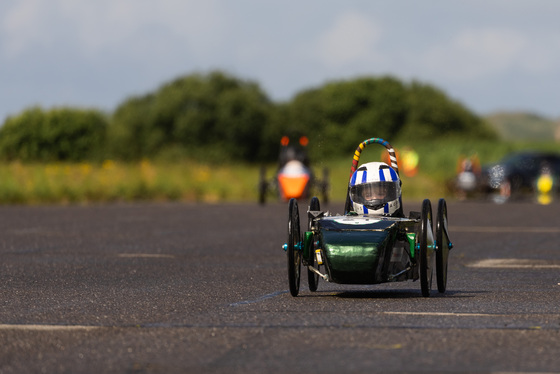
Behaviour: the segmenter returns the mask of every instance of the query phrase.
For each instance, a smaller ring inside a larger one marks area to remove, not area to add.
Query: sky
[[[100,109],[109,113],[129,97],[153,92],[163,84],[183,75],[221,70],[241,79],[256,82],[273,101],[288,101],[297,93],[332,81],[353,79],[358,77],[391,75],[407,83],[415,81],[433,85],[478,114],[484,115],[499,111],[524,111],[560,120],[560,0],[216,0],[2,0],[0,4],[0,123],[28,107],[39,105],[44,108],[65,106]]]

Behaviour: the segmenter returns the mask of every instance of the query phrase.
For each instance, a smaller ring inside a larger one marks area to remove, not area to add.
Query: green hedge
[[[117,108],[108,132],[110,149],[117,158],[128,159],[137,159],[143,157],[156,157],[161,154],[182,155],[201,158],[210,158],[225,157],[236,160],[252,160],[260,151],[262,133],[268,121],[273,105],[256,84],[242,81],[219,72],[215,72],[205,76],[197,74],[181,78],[164,85],[154,93],[139,97],[130,98]]]
[[[102,156],[107,132],[108,122],[106,116],[99,111],[95,110],[64,108],[57,108],[46,111],[38,107],[34,107],[23,111],[20,115],[9,117],[0,129],[0,158],[7,160],[36,161],[75,161],[98,158]]]
[[[284,135],[295,137],[306,135],[309,139],[309,150],[312,158],[347,156],[363,140],[370,137],[382,137],[392,142],[415,143],[435,140],[450,136],[475,139],[497,139],[496,133],[479,117],[459,103],[449,99],[443,92],[432,86],[416,82],[405,83],[393,77],[364,77],[351,80],[329,82],[319,87],[304,90],[287,102],[273,103],[255,82],[242,80],[219,71],[206,74],[193,74],[178,78],[145,95],[127,98],[108,118],[98,111],[66,108],[47,111],[37,108],[28,109],[19,115],[8,119],[0,131],[0,157],[9,160],[17,159],[25,161],[86,160],[100,157],[125,160],[138,160],[144,158],[173,160],[187,158],[214,161],[271,162],[278,156],[280,138]]]

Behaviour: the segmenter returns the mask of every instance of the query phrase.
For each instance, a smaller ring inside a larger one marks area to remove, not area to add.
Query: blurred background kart
[[[285,136],[281,138],[281,146],[278,161],[278,167],[275,176],[271,179],[267,181],[266,172],[266,166],[261,166],[258,187],[259,204],[265,204],[267,195],[274,192],[281,201],[288,201],[292,198],[299,199],[304,199],[309,198],[311,191],[320,193],[324,202],[328,202],[329,178],[329,173],[327,168],[323,168],[322,175],[320,179],[313,173],[307,152],[308,138],[304,136],[300,137],[298,142],[291,142],[289,137]]]
[[[477,155],[475,154],[468,157],[462,156],[458,159],[456,176],[453,182],[452,188],[457,198],[461,200],[473,197],[475,195],[480,192],[481,169],[480,162]]]

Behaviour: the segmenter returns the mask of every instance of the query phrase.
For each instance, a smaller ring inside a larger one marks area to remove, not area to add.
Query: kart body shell
[[[287,201],[292,198],[300,199],[299,198],[307,197],[310,181],[312,178],[312,173],[308,167],[298,160],[289,160],[284,166],[279,169],[277,176],[278,191],[281,199]]]
[[[299,199],[309,198],[310,192],[315,191],[320,192],[324,201],[328,201],[328,169],[323,169],[321,179],[316,176],[311,167],[306,148],[308,141],[307,137],[301,137],[298,143],[291,143],[288,137],[284,136],[281,141],[280,153],[278,159],[278,167],[274,177],[271,179],[267,179],[266,174],[266,168],[262,166],[260,172],[258,188],[258,197],[260,205],[265,204],[267,197],[270,193],[275,193],[278,198],[282,201],[288,201],[292,198]]]
[[[407,234],[415,235],[414,230],[418,224],[418,220],[385,217],[351,216],[343,216],[325,217],[317,220],[315,224],[318,232],[320,246],[324,255],[324,262],[329,281],[344,284],[374,284],[411,278],[418,278],[418,273],[405,271],[409,266],[411,255],[414,256],[414,240],[409,240]]]
[[[302,233],[300,229],[299,213],[296,199],[290,199],[289,206],[288,241],[284,246],[288,256],[288,275],[291,295],[298,296],[302,264],[307,269],[309,289],[316,292],[320,277],[329,282],[344,284],[373,284],[420,279],[422,296],[430,296],[433,276],[436,272],[438,291],[445,292],[447,280],[447,261],[449,251],[452,247],[447,228],[447,206],[444,199],[439,200],[437,208],[436,228],[434,233],[431,202],[427,199],[423,200],[421,212],[411,212],[407,218],[400,211],[397,216],[362,214],[358,214],[352,210],[352,204],[347,193],[347,198],[344,215],[333,215],[329,212],[322,211],[317,197],[312,197],[307,214],[307,229]],[[398,173],[397,161],[391,146],[384,139],[372,138],[361,143],[356,151],[351,171],[351,175],[357,168],[361,152],[367,144],[382,144],[388,149],[391,157],[391,167]]]

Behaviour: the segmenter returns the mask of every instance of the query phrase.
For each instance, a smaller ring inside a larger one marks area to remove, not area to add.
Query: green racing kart
[[[447,281],[448,255],[452,245],[449,238],[447,216],[447,204],[443,198],[438,201],[434,232],[434,222],[430,199],[425,199],[422,203],[421,212],[410,212],[409,217],[383,215],[359,214],[353,210],[349,195],[350,186],[347,195],[344,215],[335,215],[321,210],[318,197],[311,198],[307,214],[307,226],[302,233],[297,200],[293,198],[289,200],[288,241],[283,247],[287,254],[289,287],[291,295],[295,297],[299,294],[302,264],[307,270],[309,290],[313,292],[317,290],[320,279],[339,284],[375,284],[420,279],[421,292],[424,297],[430,296],[434,269],[436,274],[438,292],[445,293]],[[350,175],[356,171],[362,150],[369,144],[379,144],[384,146],[389,153],[392,168],[398,175],[398,165],[394,149],[388,142],[379,138],[370,138],[361,143],[356,150]]]

